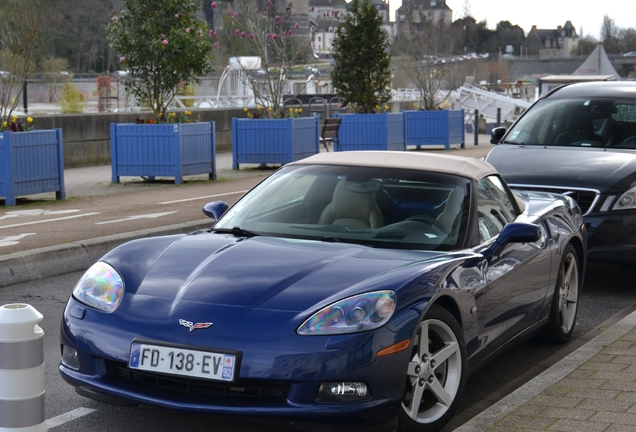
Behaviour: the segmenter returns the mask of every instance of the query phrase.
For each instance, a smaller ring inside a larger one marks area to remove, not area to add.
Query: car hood
[[[243,238],[213,233],[209,234],[185,236],[170,244],[147,269],[137,288],[126,285],[126,295],[160,298],[172,302],[174,308],[184,302],[270,310],[303,311],[322,303],[327,303],[361,292],[384,289],[394,289],[411,278],[427,266],[407,267],[414,262],[437,262],[453,255],[445,252],[403,251],[371,248],[359,245],[266,237]]]
[[[541,185],[563,187],[574,187],[600,190],[602,192],[607,191],[636,172],[636,152],[616,150],[608,151],[602,148],[560,147],[530,146],[502,144],[492,149],[485,160],[493,165],[509,184]]]

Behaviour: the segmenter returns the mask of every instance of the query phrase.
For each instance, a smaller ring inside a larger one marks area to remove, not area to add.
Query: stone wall
[[[138,113],[95,113],[91,114],[77,114],[33,116],[36,129],[62,128],[64,147],[64,161],[65,167],[72,167],[110,164],[110,123],[134,123]],[[199,116],[200,121],[215,121],[217,152],[231,151],[231,118],[236,117],[241,118],[246,116],[242,109],[205,110],[193,110],[193,116]]]

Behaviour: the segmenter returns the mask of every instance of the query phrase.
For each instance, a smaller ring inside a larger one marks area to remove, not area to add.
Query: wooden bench
[[[338,133],[341,121],[341,118],[326,118],[321,122],[320,137],[320,142],[324,145],[326,150],[329,151],[328,147],[328,143],[333,143],[331,144],[337,143],[339,149],[341,150],[340,144],[339,142]]]

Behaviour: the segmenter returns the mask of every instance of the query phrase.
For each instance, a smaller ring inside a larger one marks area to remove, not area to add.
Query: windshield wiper
[[[244,237],[250,237],[259,236],[260,234],[244,229],[238,226],[231,228],[214,228],[214,227],[210,229],[211,232],[220,233],[226,233]]]
[[[321,239],[321,241],[325,242],[340,243],[342,242],[338,239],[332,236],[323,236]]]

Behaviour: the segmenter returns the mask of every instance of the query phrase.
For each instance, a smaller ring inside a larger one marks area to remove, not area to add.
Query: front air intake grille
[[[581,209],[582,213],[586,215],[592,211],[598,200],[600,195],[599,191],[588,189],[571,188],[529,185],[512,184],[508,186],[516,189],[534,191],[557,193],[569,196],[575,200]]]
[[[262,380],[239,380],[233,383],[166,375],[143,371],[129,369],[126,365],[114,365],[113,370],[118,377],[143,385],[161,388],[166,390],[182,392],[195,395],[233,397],[246,397],[266,399],[273,398],[278,399],[286,397],[291,385],[286,382]]]

